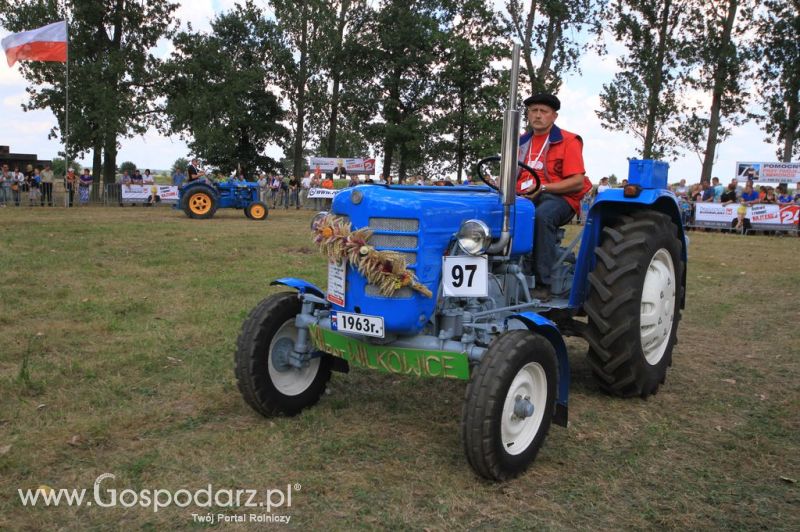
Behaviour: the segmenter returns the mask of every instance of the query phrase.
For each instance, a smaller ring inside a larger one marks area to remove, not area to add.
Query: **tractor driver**
[[[557,258],[557,234],[559,227],[567,224],[580,210],[581,199],[593,187],[586,176],[582,154],[583,141],[579,135],[561,129],[555,125],[561,101],[550,93],[537,93],[524,100],[527,110],[527,117],[531,130],[521,137],[518,155],[519,160],[536,170],[541,180],[541,186],[537,192],[525,194],[536,184],[533,178],[525,169],[518,173],[517,191],[536,204],[534,235],[534,252],[536,285],[532,295],[539,299],[548,299],[550,295],[551,271]]]
[[[195,158],[191,160],[191,164],[187,168],[187,183],[197,180],[201,177],[205,175],[204,171],[198,169],[199,165],[199,159]]]

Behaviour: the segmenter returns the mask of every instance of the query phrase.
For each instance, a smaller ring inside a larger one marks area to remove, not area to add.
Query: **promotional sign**
[[[174,203],[178,201],[178,187],[174,186],[150,185],[122,185],[122,201],[127,202],[149,202],[151,197],[155,196],[159,198],[160,202],[169,203]]]
[[[375,175],[375,158],[341,158],[319,157],[310,157],[310,167],[313,172],[318,172],[325,173],[332,172],[338,168],[344,168],[348,175],[353,174],[364,174]]]
[[[799,205],[757,204],[747,208],[746,218],[750,219],[752,226],[772,226],[767,229],[788,229],[798,225]],[[726,205],[711,203],[696,203],[695,208],[695,226],[729,228],[736,218],[739,205],[734,203]]]
[[[800,162],[783,163],[779,162],[736,162],[736,175],[739,181],[750,179],[758,183],[795,183],[800,181]]]
[[[330,199],[334,197],[339,191],[334,189],[314,188],[308,190],[308,199],[322,198],[323,199]]]

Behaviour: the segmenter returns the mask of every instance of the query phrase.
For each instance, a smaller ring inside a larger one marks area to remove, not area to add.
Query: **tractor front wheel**
[[[238,388],[246,402],[257,412],[268,418],[278,414],[295,415],[305,408],[316,404],[324,391],[331,375],[330,356],[324,354],[311,359],[306,366],[299,368],[291,364],[289,359],[294,348],[298,332],[295,326],[295,317],[301,312],[301,303],[296,294],[285,292],[268,297],[253,309],[244,323],[238,339],[235,360],[235,370]]]
[[[251,203],[245,210],[246,217],[256,220],[262,220],[266,219],[268,215],[268,211],[267,206],[263,203],[259,201]]]
[[[519,475],[533,462],[549,430],[555,405],[557,377],[555,349],[544,337],[526,330],[514,330],[503,334],[492,343],[484,355],[467,388],[462,420],[462,438],[467,460],[477,474],[491,480],[505,480]]]
[[[664,382],[676,340],[682,294],[683,263],[677,227],[669,216],[655,211],[635,211],[604,228],[600,246],[596,249],[597,265],[589,275],[589,296],[584,307],[589,319],[589,326],[586,338],[589,344],[588,359],[602,388],[612,394],[624,397],[639,396],[643,398],[656,393],[660,384]]]

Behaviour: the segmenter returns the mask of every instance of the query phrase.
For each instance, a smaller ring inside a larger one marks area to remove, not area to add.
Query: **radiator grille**
[[[390,234],[374,233],[369,240],[369,244],[376,247],[383,248],[390,248],[394,249],[398,248],[403,249],[413,249],[417,248],[418,240],[416,236],[406,235],[396,235]]]
[[[392,231],[401,232],[417,232],[419,229],[419,221],[415,219],[383,218],[370,218],[369,223],[369,227],[374,230]]]

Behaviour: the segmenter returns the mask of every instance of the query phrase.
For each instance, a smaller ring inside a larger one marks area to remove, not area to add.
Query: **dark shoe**
[[[548,301],[551,297],[550,290],[548,286],[544,285],[539,285],[534,288],[531,292],[531,296],[533,299],[537,299],[541,301]]]

